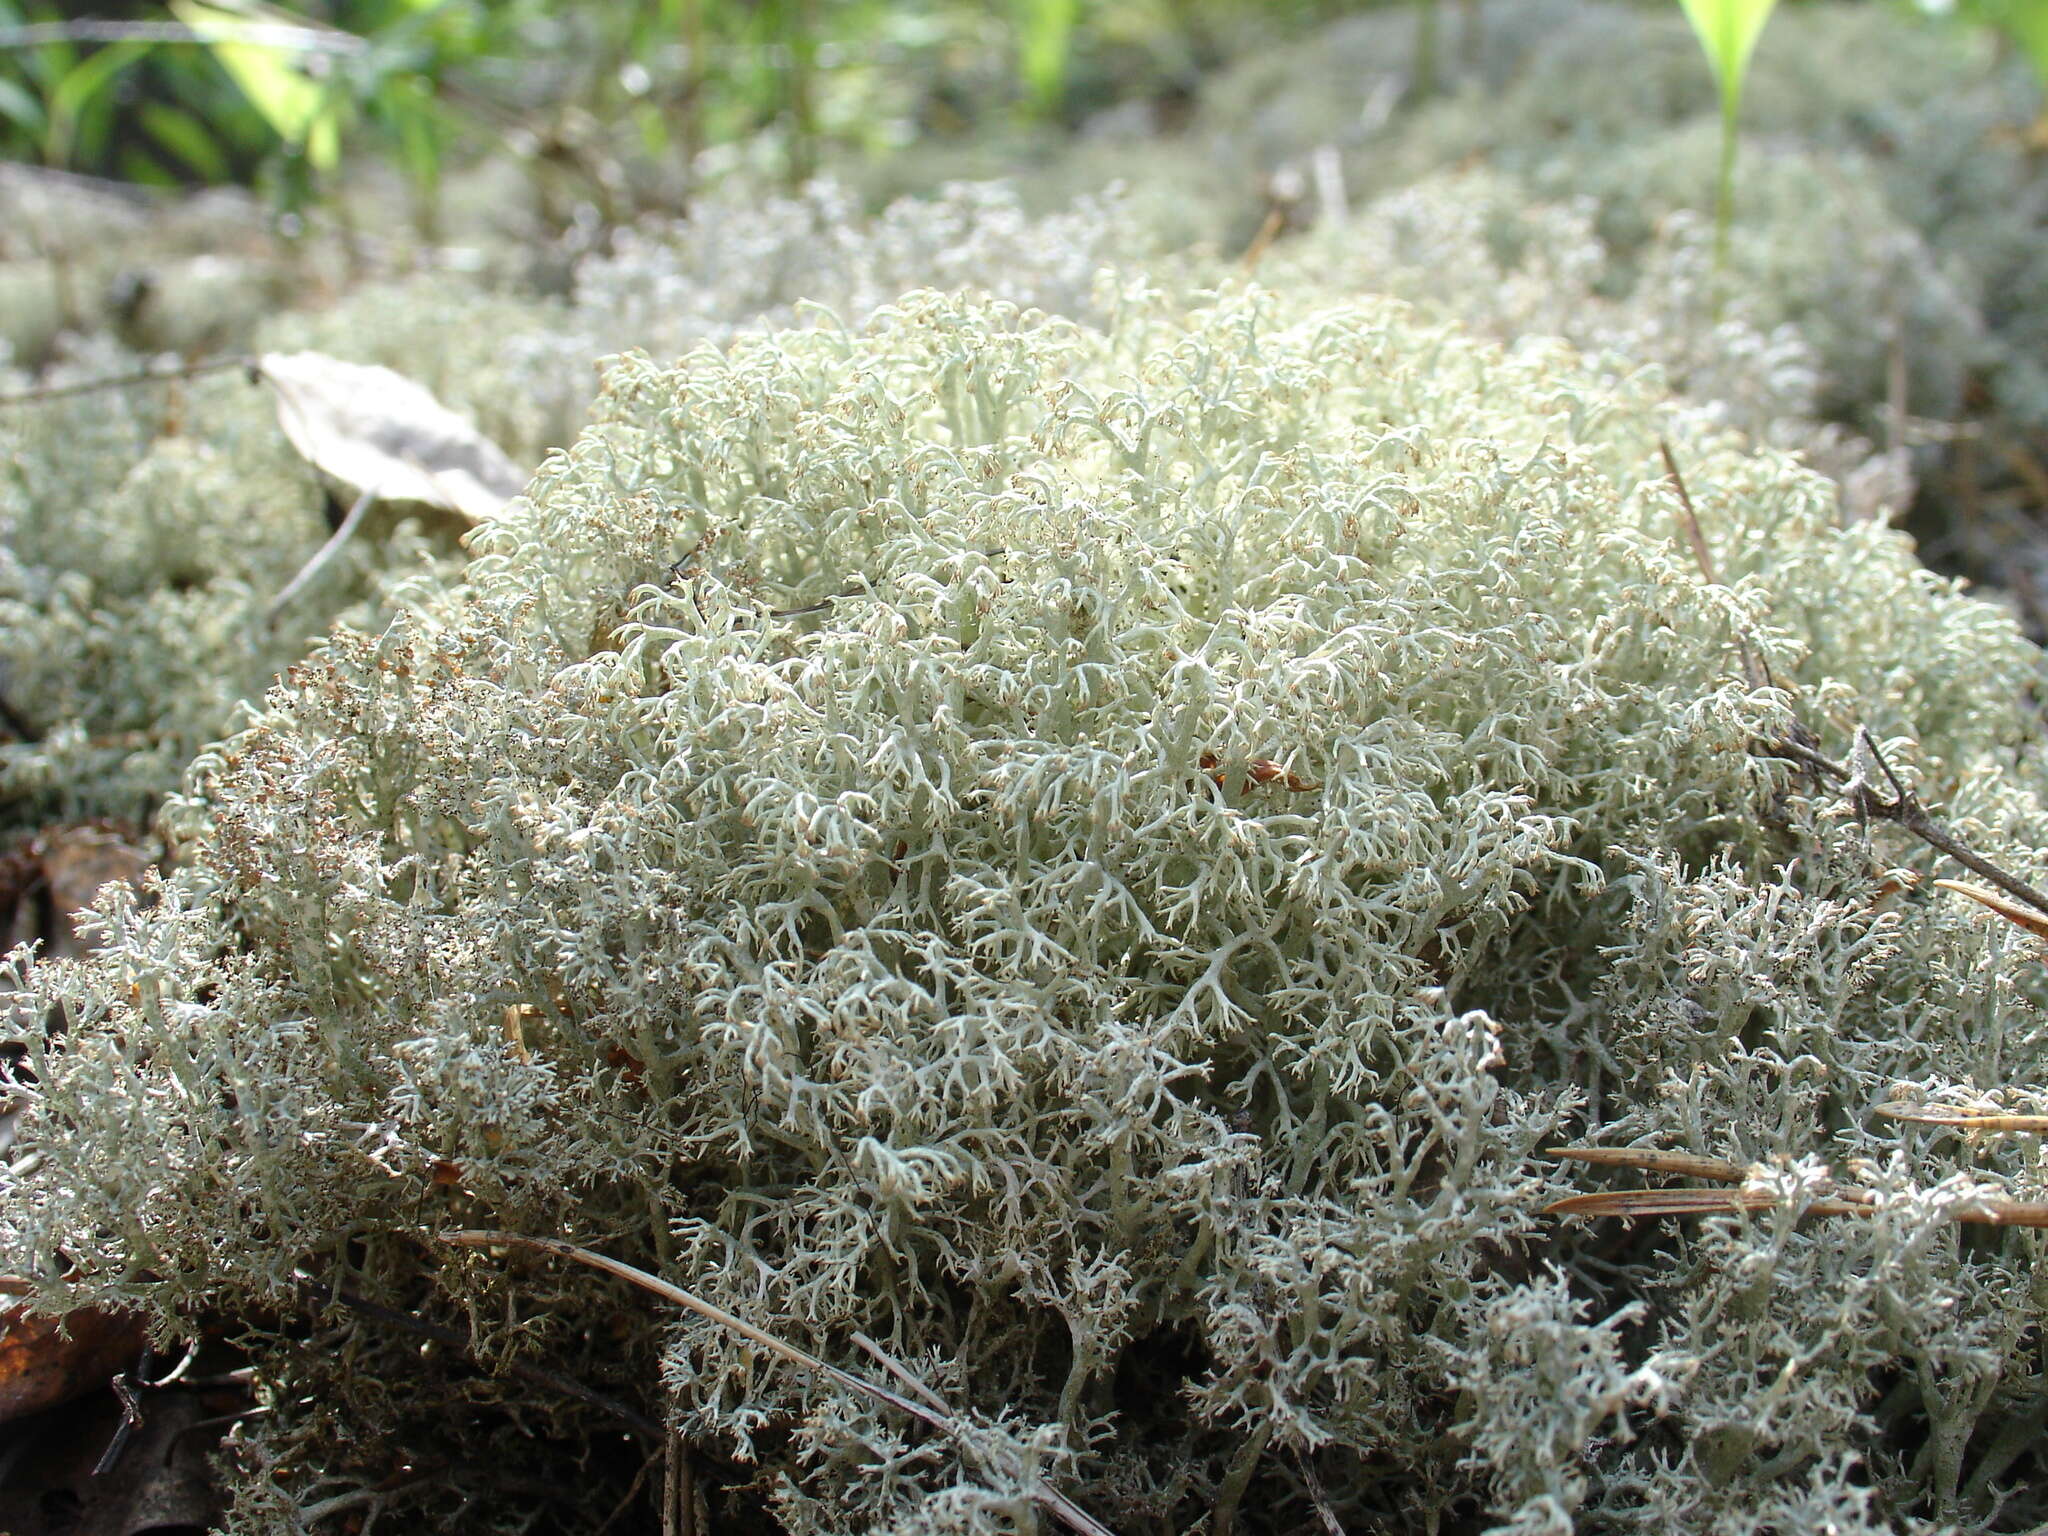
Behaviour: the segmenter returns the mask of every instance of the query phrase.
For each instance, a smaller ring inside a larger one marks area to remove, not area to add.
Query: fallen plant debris
[[[2011,1132],[2048,1133],[2048,1116],[2010,1113],[1990,1108],[1902,1103],[1877,1105],[1873,1112],[1885,1118],[1921,1124],[1959,1128],[1979,1132]]]
[[[996,1425],[971,1425],[952,1414],[934,1391],[865,1335],[855,1341],[916,1395],[912,1397],[845,1370],[752,1325],[732,1313],[639,1268],[564,1240],[485,1230],[457,1230],[438,1233],[441,1242],[469,1248],[522,1247],[566,1257],[619,1278],[692,1311],[790,1363],[905,1414],[949,1437],[967,1458],[995,1473],[1000,1483],[1024,1485],[1032,1502],[1082,1536],[1115,1536],[1107,1528],[1038,1475],[1031,1456]]]
[[[276,391],[279,425],[306,461],[352,488],[360,497],[417,502],[457,513],[473,524],[495,517],[525,486],[527,474],[497,445],[417,383],[388,368],[347,362],[309,350],[288,354],[268,352],[257,360],[257,372]]]
[[[1561,1160],[1659,1173],[1676,1173],[1738,1187],[1595,1191],[1567,1197],[1545,1206],[1545,1215],[1634,1218],[1752,1213],[1789,1207],[1788,1196],[1758,1183],[1772,1171],[1760,1164],[1746,1165],[1654,1149],[1587,1147],[1548,1147],[1546,1154]],[[1997,1196],[1975,1196],[1950,1205],[1945,1213],[1952,1221],[1986,1226],[2048,1228],[2048,1202],[2015,1200]],[[1820,1193],[1799,1208],[1807,1216],[1871,1216],[1883,1208],[1876,1192],[1831,1178]],[[1915,1113],[1880,1110],[1900,1119],[1919,1119]]]
[[[76,932],[76,919],[88,910],[108,883],[118,881],[138,889],[147,871],[155,865],[160,852],[138,827],[104,818],[80,823],[50,826],[33,835],[20,837],[0,859],[0,943],[35,942],[47,956],[81,954],[87,947]]]
[[[183,1536],[218,1527],[223,1510],[216,1473],[210,1462],[228,1425],[254,1413],[244,1389],[232,1383],[168,1384],[137,1382],[123,1397],[107,1389],[10,1424],[0,1434],[0,1492],[9,1536]]]
[[[1821,752],[1819,739],[1803,721],[1796,721],[1781,739],[1757,747],[1759,755],[1796,761],[1814,774],[1839,784],[1844,801],[1860,819],[1890,821],[1999,887],[2003,896],[1960,882],[1937,880],[1936,884],[1973,898],[2040,937],[2048,938],[2048,895],[1968,848],[1951,829],[1932,817],[1891,766],[1866,725],[1856,727],[1853,766],[1836,761]],[[1677,497],[1680,525],[1701,575],[1710,583],[1720,580],[1690,493],[1669,441],[1659,438],[1658,447],[1668,481]],[[1737,643],[1747,680],[1753,688],[1773,683],[1750,636],[1738,634]],[[1867,773],[1873,766],[1883,773],[1893,792],[1888,800],[1875,789]]]
[[[138,1317],[92,1309],[75,1310],[60,1319],[38,1314],[17,1303],[0,1312],[0,1425],[104,1388],[111,1377],[133,1365],[142,1350],[145,1332]],[[0,1295],[22,1295],[32,1289],[21,1282],[0,1279]]]
[[[1963,882],[1941,880],[1934,883],[1976,900],[2040,937],[2048,938],[2048,895],[1968,848],[1951,829],[1932,817],[1891,766],[1867,726],[1857,726],[1852,765],[1836,761],[1821,752],[1819,739],[1803,721],[1796,721],[1781,739],[1757,746],[1759,755],[1796,761],[1814,774],[1840,785],[1845,802],[1860,819],[1890,821],[1999,887],[2004,896]],[[1677,497],[1680,526],[1702,576],[1710,583],[1718,582],[1717,570],[1682,472],[1668,440],[1659,439],[1658,448],[1668,481]],[[1750,636],[1738,634],[1737,641],[1746,679],[1754,688],[1773,684]],[[1871,766],[1881,771],[1892,788],[1889,800],[1876,791],[1867,773]]]
[[[1960,881],[1942,879],[1934,882],[1935,886],[1966,896],[2039,938],[2048,939],[2048,914],[2014,902],[2002,894]]]
[[[1970,849],[1954,832],[1929,814],[1914,791],[1907,787],[1890,765],[1867,726],[1857,726],[1855,737],[1858,764],[1855,768],[1829,758],[1812,745],[1789,737],[1757,747],[1760,755],[1790,759],[1839,784],[1844,802],[1857,816],[1867,821],[1887,821],[1895,824],[2023,902],[2033,913],[2048,914],[2048,895]],[[1884,797],[1867,777],[1866,764],[1880,769],[1892,787],[1891,798]],[[2018,909],[2007,904],[1994,908],[2010,916]],[[1947,883],[1976,897],[1976,888]]]

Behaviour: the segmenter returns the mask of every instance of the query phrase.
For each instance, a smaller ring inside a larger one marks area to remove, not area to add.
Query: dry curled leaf
[[[1277,783],[1293,793],[1309,792],[1319,787],[1316,783],[1293,773],[1271,759],[1262,757],[1249,760],[1245,765],[1246,776],[1243,782],[1243,792],[1249,793],[1252,788]],[[1222,788],[1225,779],[1221,758],[1212,751],[1203,751],[1198,758],[1198,766]]]
[[[133,1366],[143,1344],[144,1332],[138,1319],[94,1310],[76,1310],[60,1320],[31,1312],[18,1305],[0,1313],[0,1422],[8,1422],[105,1387],[110,1377]]]
[[[360,492],[384,501],[413,500],[455,512],[475,523],[494,517],[525,485],[525,475],[498,446],[418,384],[387,368],[350,363],[311,351],[263,354],[256,367],[277,393],[279,423],[299,453],[312,465]]]

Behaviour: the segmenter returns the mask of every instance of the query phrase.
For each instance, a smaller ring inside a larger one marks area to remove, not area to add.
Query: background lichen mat
[[[17,1134],[37,1155],[0,1214],[6,1252],[49,1304],[142,1309],[165,1342],[231,1317],[247,1338],[267,1409],[232,1438],[232,1530],[281,1531],[354,1489],[421,1529],[596,1528],[669,1431],[719,1531],[990,1533],[1055,1528],[1048,1492],[1117,1533],[1415,1529],[1545,1531],[2014,1529],[2042,1517],[2036,1234],[1952,1222],[1957,1202],[2040,1190],[2032,1138],[1907,1124],[1876,1113],[1894,1095],[2048,1083],[2037,960],[2019,931],[1900,878],[1935,859],[1895,828],[1845,815],[1840,787],[1772,748],[1793,741],[1846,758],[1857,731],[1986,855],[2026,869],[2048,840],[2037,720],[2019,707],[2042,661],[2005,612],[1927,573],[1898,533],[1838,518],[1839,486],[1638,375],[1589,372],[1561,345],[1485,343],[1380,301],[1339,305],[1233,285],[1188,297],[1121,277],[1075,322],[983,299],[916,293],[858,323],[744,336],[669,365],[614,359],[589,423],[449,575],[422,575],[382,629],[340,629],[200,764],[169,815],[180,858],[139,896],[110,887],[96,952],[11,972],[32,1086]],[[1561,1141],[1657,1147],[1756,1165],[1757,1208],[1691,1223],[1591,1224],[1541,1214],[1587,1181],[1542,1152]],[[775,1341],[949,1412],[949,1436],[728,1326],[551,1255],[440,1243],[456,1227],[562,1239],[647,1270]],[[459,1346],[368,1328],[328,1347],[345,1299],[433,1323]],[[1835,1169],[1876,1193],[1858,1215],[1803,1218]]]

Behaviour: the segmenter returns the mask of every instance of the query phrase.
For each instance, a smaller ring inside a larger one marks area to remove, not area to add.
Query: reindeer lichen
[[[237,1530],[272,1532],[365,1506],[479,1529],[596,1528],[635,1473],[616,1413],[512,1373],[539,1366],[680,1432],[722,1529],[918,1533],[1044,1530],[1040,1477],[1120,1533],[1479,1524],[1505,1530],[2013,1529],[2045,1515],[2031,1439],[2041,1395],[2030,1233],[1959,1237],[1943,1216],[1959,1185],[2035,1190],[2040,1166],[2012,1137],[1976,1146],[1872,1116],[1896,1084],[2040,1084],[2048,1059],[2029,956],[1960,909],[1881,896],[1876,871],[1918,856],[1761,747],[1804,725],[1834,743],[1861,724],[1985,848],[2022,863],[2047,840],[2036,729],[2013,706],[2040,666],[2006,614],[1929,575],[1881,524],[1840,525],[1832,483],[1634,376],[1592,373],[1556,343],[1502,349],[1380,301],[1337,306],[1238,291],[1188,304],[1125,281],[1087,323],[922,292],[860,323],[740,337],[672,364],[616,359],[587,429],[474,544],[467,575],[372,632],[342,629],[199,767],[175,814],[187,859],[144,899],[108,896],[95,955],[11,970],[34,1077],[19,1135],[35,1151],[0,1210],[9,1267],[37,1277],[40,1304],[138,1307],[168,1336],[232,1315],[253,1335],[272,1415],[238,1434]],[[1541,1149],[1586,1135],[1763,1162],[1786,1185],[1786,1209],[1616,1237],[1541,1216],[1572,1185]],[[439,1246],[444,1225],[558,1236],[653,1270],[794,1346],[863,1372],[862,1333],[945,1397],[966,1427],[956,1443],[579,1268]],[[1865,1159],[1884,1195],[1870,1219],[1798,1222],[1817,1160]],[[1715,576],[1686,547],[1660,444],[1683,464]],[[340,1298],[399,1311],[471,1343],[428,1349]]]

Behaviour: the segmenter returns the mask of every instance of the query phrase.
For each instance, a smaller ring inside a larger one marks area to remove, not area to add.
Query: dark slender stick
[[[1294,1458],[1301,1473],[1312,1503],[1322,1523],[1326,1536],[1347,1536],[1327,1492],[1315,1469],[1309,1453],[1298,1445],[1293,1450]]]
[[[9,395],[0,395],[0,407],[61,399],[99,391],[155,382],[176,381],[213,371],[256,366],[255,356],[238,356],[205,360],[169,369],[143,370],[132,373],[62,385],[39,387]]]
[[[135,1390],[129,1374],[123,1373],[111,1377],[109,1385],[120,1404],[122,1419],[108,1445],[93,1469],[92,1476],[97,1477],[105,1475],[117,1464],[133,1434],[144,1422]]]
[[[1697,565],[1708,583],[1718,583],[1717,571],[1686,483],[1668,441],[1660,437],[1658,445],[1667,473],[1667,478],[1678,498],[1681,522]],[[1769,670],[1745,634],[1737,633],[1735,640],[1747,680],[1752,689],[1772,686]]]
[[[639,1494],[647,1479],[648,1474],[654,1462],[662,1458],[663,1452],[658,1450],[644,1460],[625,1493],[597,1529],[593,1536],[602,1536],[614,1526]]]
[[[1827,757],[1819,748],[1819,742],[1803,721],[1793,720],[1787,737],[1755,749],[1761,754],[1798,762],[1817,778],[1824,777],[1839,785],[1851,808],[1862,818],[1890,821],[2037,911],[2048,915],[2048,895],[1970,850],[1946,826],[1934,819],[1894,771],[1865,726],[1857,727],[1856,744],[1883,773],[1893,789],[1889,801],[1878,794],[1860,772]],[[1684,480],[1668,441],[1658,440],[1668,478],[1679,499],[1683,525],[1702,574],[1713,581],[1715,568]],[[1751,687],[1768,685],[1770,674],[1745,636],[1737,635],[1737,643]]]
[[[2038,912],[2048,915],[2048,895],[1968,848],[1950,829],[1930,815],[1912,790],[1905,785],[1884,756],[1866,726],[1857,727],[1857,745],[1883,773],[1893,789],[1888,801],[1860,774],[1804,743],[1784,739],[1759,748],[1760,754],[1795,761],[1842,786],[1843,797],[1860,817],[1893,823]]]
[[[1850,781],[1845,792],[1860,813],[1892,821],[2040,913],[2048,914],[2048,895],[1970,850],[1955,834],[1928,814],[1915,795],[1897,776],[1866,727],[1858,726],[1857,743],[1881,769],[1893,787],[1893,799],[1888,803],[1877,797],[1859,777]]]
[[[4,697],[0,695],[0,726],[23,743],[32,743],[41,739],[41,733],[22,716]]]
[[[786,1361],[894,1409],[942,1433],[971,1455],[976,1447],[955,1417],[894,1389],[845,1370],[763,1330],[687,1290],[605,1254],[563,1240],[498,1231],[452,1230],[436,1234],[442,1242],[465,1248],[522,1247],[559,1255],[615,1276],[694,1312]],[[1029,1498],[1081,1536],[1114,1536],[1108,1529],[1042,1478],[1036,1478],[1028,1491]]]
[[[1669,480],[1679,499],[1683,525],[1696,561],[1702,573],[1710,583],[1717,581],[1715,566],[1687,487],[1668,442],[1660,437],[1659,447]]]
[[[1851,777],[1849,770],[1843,765],[1827,757],[1808,743],[1787,739],[1760,746],[1756,749],[1759,755],[1778,757],[1798,762],[1818,776],[1824,776],[1839,783],[1846,783]]]

